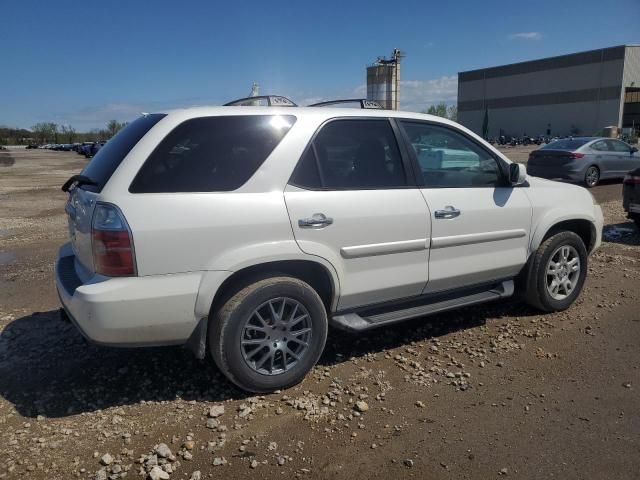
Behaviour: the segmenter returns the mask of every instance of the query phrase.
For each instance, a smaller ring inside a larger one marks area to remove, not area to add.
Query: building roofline
[[[564,58],[608,50],[631,47],[640,47],[640,44],[623,44],[614,46],[571,53],[529,60],[493,66],[462,71],[458,72],[458,75],[462,75],[466,74],[475,73],[487,70],[498,69],[536,62],[543,60],[559,59]]]

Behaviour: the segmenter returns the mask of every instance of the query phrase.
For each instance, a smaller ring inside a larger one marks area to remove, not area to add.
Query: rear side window
[[[609,149],[606,142],[601,140],[592,144],[590,148],[594,150],[601,151],[608,151]]]
[[[222,116],[197,118],[185,121],[168,134],[155,149],[138,172],[129,189],[130,193],[218,192],[235,190],[244,184],[256,171],[279,143],[295,122],[295,116],[267,115],[248,115],[246,116]]]
[[[89,191],[100,192],[122,161],[129,152],[150,129],[166,116],[165,114],[148,114],[137,119],[126,126],[107,142],[103,145],[81,173],[94,181],[98,185],[82,185],[81,188]]]
[[[337,190],[345,190],[401,188],[407,185],[405,172],[396,139],[388,120],[374,120],[337,120],[324,125],[300,161],[291,179],[291,183],[302,188]]]

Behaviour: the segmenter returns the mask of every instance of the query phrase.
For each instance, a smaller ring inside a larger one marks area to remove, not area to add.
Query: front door
[[[505,170],[500,164],[501,160],[495,156],[472,138],[452,127],[416,121],[400,121],[413,150],[424,180],[424,186],[421,191],[430,209],[430,219],[432,223],[429,268],[429,281],[424,292],[434,292],[475,285],[514,277],[526,263],[528,255],[529,234],[532,214],[531,205],[523,187],[508,186],[504,179]]]
[[[285,199],[295,238],[302,251],[328,260],[337,271],[340,283],[339,310],[419,295],[423,290],[427,281],[430,220],[426,203],[419,189],[411,186],[407,175],[406,160],[402,158],[395,135],[388,119],[336,119],[324,125],[303,155],[285,192]]]

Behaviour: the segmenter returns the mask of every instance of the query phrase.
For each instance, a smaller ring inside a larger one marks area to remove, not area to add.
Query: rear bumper
[[[559,179],[577,182],[584,180],[585,170],[584,166],[577,166],[570,164],[561,167],[555,166],[531,166],[527,165],[527,173],[533,176],[548,179]]]
[[[76,274],[75,259],[70,245],[66,244],[60,250],[55,267],[55,283],[62,304],[72,321],[87,339],[98,344],[112,346],[144,346],[185,344],[199,322],[194,313],[201,277],[200,272],[180,274],[113,278],[96,275],[85,283]]]

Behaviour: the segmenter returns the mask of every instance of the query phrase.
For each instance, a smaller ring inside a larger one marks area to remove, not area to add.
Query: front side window
[[[426,187],[488,187],[495,186],[501,183],[502,175],[497,161],[491,154],[463,135],[451,129],[425,123],[406,121],[400,122],[404,129],[415,152],[424,181]]]
[[[302,188],[337,190],[382,189],[406,187],[407,183],[401,156],[391,125],[387,119],[359,120],[336,120],[324,125],[301,159],[291,179],[291,183]]]
[[[247,115],[245,116],[222,116],[194,118],[179,125],[162,140],[143,165],[128,190],[132,193],[216,192],[235,190],[241,186],[253,175],[284,137],[296,120],[294,116],[268,115]]]

